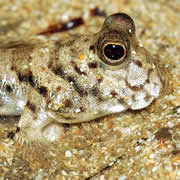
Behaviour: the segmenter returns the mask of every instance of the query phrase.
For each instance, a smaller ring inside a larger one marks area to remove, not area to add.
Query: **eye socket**
[[[114,42],[109,42],[104,44],[102,49],[103,53],[102,51],[104,57],[103,59],[105,63],[112,65],[117,65],[121,63],[126,55],[126,49],[124,45],[120,43]]]

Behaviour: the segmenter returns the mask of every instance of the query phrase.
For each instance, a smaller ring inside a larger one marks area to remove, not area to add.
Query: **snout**
[[[151,104],[152,101],[159,96],[161,87],[161,82],[155,67],[144,67],[142,63],[137,61],[132,61],[129,65],[126,82],[128,87],[129,91],[131,91],[131,96],[128,97],[127,102],[130,108],[131,109],[135,110],[144,108]]]

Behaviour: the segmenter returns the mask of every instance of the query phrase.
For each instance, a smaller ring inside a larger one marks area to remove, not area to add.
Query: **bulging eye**
[[[124,58],[125,52],[125,50],[123,46],[118,44],[107,44],[104,48],[104,54],[105,56],[113,61],[113,60],[115,61],[121,59],[123,56]]]
[[[120,43],[114,42],[115,43],[111,42],[107,42],[109,43],[104,43],[104,44],[101,50],[102,50],[102,59],[106,64],[113,65],[117,65],[121,64],[126,56],[126,49],[124,45]]]
[[[97,53],[100,59],[106,64],[112,66],[117,66],[125,62],[126,58],[130,55],[130,42],[129,37],[127,33],[123,31],[113,30],[112,29],[106,30],[107,29],[100,31],[98,35],[99,35],[98,38],[96,45]]]

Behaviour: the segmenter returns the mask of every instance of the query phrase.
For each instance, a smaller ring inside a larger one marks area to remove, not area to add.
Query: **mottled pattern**
[[[40,42],[36,44],[20,43],[19,42],[2,47],[0,51],[0,115],[22,115],[19,124],[20,130],[15,137],[20,141],[45,141],[43,140],[53,141],[57,139],[63,132],[62,128],[60,123],[77,123],[91,120],[111,114],[123,112],[128,109],[137,110],[142,109],[151,104],[153,100],[159,96],[162,85],[160,79],[160,72],[157,65],[159,59],[153,59],[147,51],[139,45],[135,35],[135,28],[133,20],[125,14],[119,13],[108,17],[105,21],[104,25],[100,32],[91,36],[75,36],[63,42],[56,41]],[[106,56],[105,48],[108,44],[114,44],[123,48],[123,56],[115,60],[113,60]]]

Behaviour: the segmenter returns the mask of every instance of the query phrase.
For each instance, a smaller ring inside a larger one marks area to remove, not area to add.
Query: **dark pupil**
[[[108,58],[113,60],[117,60],[123,57],[125,52],[124,53],[124,48],[120,45],[112,44],[108,44],[104,49],[104,53],[107,58],[108,56]]]

